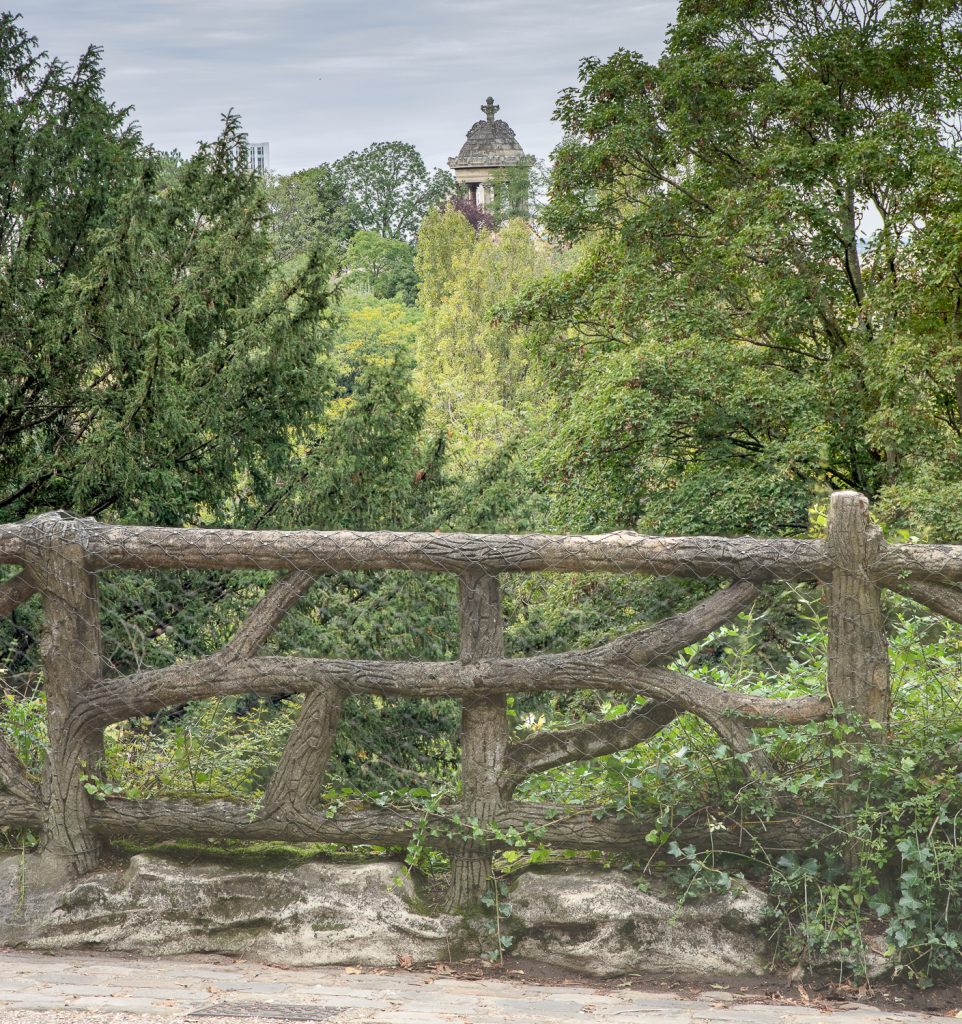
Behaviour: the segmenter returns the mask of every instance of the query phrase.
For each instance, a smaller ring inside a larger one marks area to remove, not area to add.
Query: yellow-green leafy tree
[[[499,233],[475,232],[463,215],[452,209],[428,214],[419,237],[416,260],[420,281],[419,301],[423,314],[417,333],[418,372],[420,387],[429,404],[429,423],[446,433],[451,468],[462,473],[473,471],[527,434],[539,402],[523,332],[508,324],[499,313],[504,303],[550,271],[553,260],[551,251],[520,218],[508,222]]]

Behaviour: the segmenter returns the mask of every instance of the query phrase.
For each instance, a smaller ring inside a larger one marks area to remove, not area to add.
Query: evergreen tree
[[[245,169],[245,138],[236,115],[227,115],[221,136],[185,161],[162,157],[145,146],[126,114],[104,101],[100,52],[91,47],[73,68],[45,56],[12,15],[0,18],[0,513],[13,520],[50,507],[169,523],[195,519],[201,506],[214,508],[232,492],[241,469],[259,487],[287,460],[291,438],[314,418],[327,388],[325,312],[329,304],[330,267],[323,246],[315,246],[298,272],[282,280],[273,275],[265,196],[259,178]]]

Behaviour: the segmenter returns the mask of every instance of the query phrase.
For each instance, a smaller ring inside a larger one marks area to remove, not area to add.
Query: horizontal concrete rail
[[[316,574],[365,570],[402,570],[455,573],[603,572],[758,581],[830,580],[832,568],[822,540],[703,537],[651,537],[629,532],[588,535],[537,535],[323,531],[257,531],[108,525],[79,520],[87,565],[93,569],[222,569],[305,570]],[[0,561],[24,565],[42,542],[47,516],[26,523],[0,527]]]

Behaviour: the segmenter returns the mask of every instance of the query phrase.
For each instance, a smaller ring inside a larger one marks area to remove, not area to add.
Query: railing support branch
[[[345,697],[344,691],[335,685],[316,689],[306,696],[298,719],[286,745],[263,798],[260,813],[261,817],[274,817],[316,809],[323,791],[327,775],[328,766]]]
[[[464,821],[476,820],[483,826],[496,820],[504,799],[502,788],[509,733],[505,694],[482,693],[462,699],[461,744],[461,816]],[[503,657],[504,650],[499,577],[480,573],[461,575],[459,594],[460,624],[460,660],[469,663],[482,659]],[[462,849],[452,856],[450,886],[447,899],[448,909],[457,910],[479,903],[491,871],[491,847],[482,841],[468,840]]]
[[[856,492],[842,491],[831,495],[826,544],[833,567],[829,601],[827,692],[834,706],[857,717],[863,726],[873,721],[884,726],[888,723],[890,700],[890,670],[887,639],[881,601],[881,588],[870,576],[870,567],[885,546],[881,531],[870,523],[868,498]],[[855,803],[853,788],[857,775],[851,756],[841,755],[834,760],[842,781],[837,798],[840,824],[851,836]],[[845,861],[851,869],[857,865],[860,855],[858,844],[853,837],[845,849]],[[861,741],[884,737],[884,729],[875,733],[864,727],[855,739]]]
[[[41,648],[46,696],[48,747],[42,786],[46,812],[43,833],[43,857],[52,877],[71,878],[87,873],[97,867],[101,842],[93,827],[91,802],[81,775],[97,773],[103,758],[103,732],[88,715],[75,713],[86,689],[101,680],[103,663],[98,583],[96,573],[88,568],[85,549],[86,521],[52,513],[33,519],[29,548],[29,568],[42,595],[44,620]]]
[[[856,715],[865,722],[875,721],[884,725],[888,720],[890,699],[889,656],[881,599],[881,589],[869,576],[869,567],[878,556],[884,544],[880,530],[870,524],[868,498],[855,492],[843,491],[831,495],[826,548],[834,565],[829,600],[829,625],[827,689],[833,704]]]

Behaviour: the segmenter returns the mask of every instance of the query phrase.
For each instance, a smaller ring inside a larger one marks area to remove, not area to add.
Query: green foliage
[[[429,173],[418,150],[410,143],[392,141],[373,144],[362,151],[347,154],[332,165],[333,174],[342,185],[353,222],[361,229],[375,232],[386,238],[410,241],[415,237],[422,220],[429,210],[440,205],[453,190],[453,179],[449,172],[439,170]]]
[[[333,162],[271,179],[267,187],[275,256],[282,262],[296,267],[320,248],[344,258],[347,270],[363,277],[363,284],[378,298],[396,298],[413,304],[417,281],[413,268],[413,241],[427,212],[441,205],[455,186],[449,173],[440,170],[430,174],[415,146],[402,142],[386,142],[373,144],[361,152],[352,152]]]
[[[366,291],[378,298],[389,299],[395,298],[413,306],[417,297],[418,278],[414,266],[414,249],[407,243],[397,239],[385,238],[372,231],[360,231],[353,236],[346,252],[344,260],[351,288]]]
[[[329,844],[309,843],[286,843],[275,841],[241,841],[207,839],[207,841],[169,840],[152,843],[135,843],[128,840],[117,840],[112,844],[115,849],[129,855],[146,853],[187,864],[207,863],[227,865],[235,868],[239,865],[248,865],[255,869],[273,868],[278,870],[298,866],[309,860],[319,860],[349,862],[357,859],[357,855]]]
[[[891,635],[895,701],[892,723],[884,744],[864,745],[854,724],[843,720],[755,730],[755,741],[774,766],[770,775],[746,784],[743,754],[732,753],[703,722],[684,715],[645,745],[591,761],[571,764],[529,779],[520,796],[597,813],[630,815],[653,825],[648,839],[657,849],[641,863],[630,861],[622,866],[665,881],[681,901],[728,890],[747,878],[768,888],[772,898],[772,931],[780,961],[806,968],[834,966],[842,972],[864,977],[871,957],[884,956],[891,968],[923,986],[957,971],[962,930],[962,862],[957,827],[962,814],[962,631],[895,605]],[[813,619],[814,631],[799,636],[788,663],[766,675],[755,644],[757,622],[749,615],[736,627],[727,627],[679,659],[684,671],[722,687],[783,697],[821,692],[824,677],[826,638]],[[710,837],[737,827],[742,817],[769,816],[787,800],[806,821],[821,826],[826,836],[817,847],[771,860],[756,848],[736,856],[715,851]],[[518,728],[534,732],[591,718],[609,719],[629,710],[626,703],[573,701],[520,713]],[[838,820],[839,757],[849,758],[856,772],[854,817],[847,824]],[[691,819],[706,823],[709,838],[704,844],[678,843],[676,829]]]
[[[46,727],[46,701],[41,690],[29,696],[20,696],[10,693],[0,695],[0,733],[5,737],[29,772],[38,777],[43,765],[47,734]]]
[[[491,200],[484,212],[490,216],[493,228],[499,228],[514,218],[524,219],[536,230],[540,228],[543,212],[548,198],[550,175],[550,167],[543,161],[529,157],[520,163],[512,166],[494,169],[491,174],[492,193]]]
[[[439,306],[456,278],[457,272],[456,268],[473,246],[475,232],[467,219],[449,206],[431,211],[424,219],[420,228],[414,266],[419,276],[419,302],[426,310]]]
[[[492,217],[495,227],[499,227],[514,218],[528,219],[534,202],[535,180],[533,163],[528,159],[514,165],[495,169],[491,175],[492,197],[493,201],[487,211]]]
[[[290,705],[249,707],[237,698],[197,702],[156,724],[143,720],[110,726],[105,733],[105,764],[91,767],[86,787],[97,800],[118,793],[137,799],[173,794],[184,797],[259,797],[262,793],[285,737],[291,728],[296,708]]]
[[[88,49],[73,71],[41,54],[14,17],[0,18],[0,393],[0,511],[13,520],[40,509],[64,507],[86,515],[104,512],[165,524],[192,520],[201,505],[216,506],[228,497],[242,468],[259,480],[285,462],[290,438],[309,420],[325,390],[327,333],[321,319],[329,301],[329,268],[323,251],[313,251],[299,272],[283,282],[272,277],[265,197],[258,177],[244,169],[242,134],[237,116],[227,115],[220,137],[180,164],[146,150],[125,115],[104,101],[99,51]]]
[[[270,522],[277,526],[308,526],[325,529],[410,528],[417,521],[429,464],[422,446],[423,401],[413,388],[413,340],[417,317],[414,310],[398,302],[351,295],[341,304],[331,363],[335,381],[328,404],[293,449],[283,476],[275,478],[269,502]],[[256,493],[243,496],[250,505],[250,514],[263,514]]]
[[[419,241],[416,262],[421,279],[419,299],[424,315],[418,328],[418,366],[424,394],[431,397],[431,422],[448,434],[447,453],[453,470],[466,474],[494,458],[519,431],[525,431],[527,414],[535,399],[535,385],[529,378],[529,361],[525,342],[517,330],[501,320],[498,314],[504,300],[549,271],[550,254],[522,220],[511,221],[496,237],[486,232],[475,233],[460,214],[450,209],[427,217]]]
[[[271,227],[276,255],[282,262],[305,257],[326,241],[341,252],[356,231],[344,184],[329,164],[322,165],[272,179],[268,182],[268,199],[272,216]]]
[[[515,316],[533,327],[551,381],[569,414],[547,437],[543,462],[558,495],[559,515],[587,528],[639,524],[655,530],[783,532],[801,528],[812,495],[836,486],[884,496],[887,516],[957,537],[958,390],[954,387],[957,273],[958,129],[962,101],[956,69],[962,52],[962,26],[957,5],[904,2],[805,6],[772,0],[754,5],[683,3],[657,65],[627,51],[582,61],[580,86],[564,92],[555,113],[567,140],[558,148],[545,223],[560,239],[577,244],[578,264],[519,301]]]
[[[495,878],[490,881],[486,890],[481,899],[481,906],[488,912],[483,921],[483,931],[487,939],[486,945],[490,946],[486,953],[487,959],[503,963],[504,955],[514,944],[514,937],[506,929],[513,912],[508,885],[505,881]]]
[[[851,831],[810,858],[784,854],[771,869],[774,916],[782,956],[808,966],[832,961],[862,976],[873,953],[888,958],[896,974],[904,973],[924,988],[937,978],[957,972],[962,942],[962,855],[958,842],[958,821],[962,813],[962,790],[958,768],[960,734],[956,720],[905,724],[882,750],[844,747],[858,765],[858,808]],[[842,858],[844,843],[853,843],[857,860],[852,868]]]
[[[646,528],[675,533],[807,533],[823,492],[841,484],[872,493],[885,519],[925,537],[962,537],[962,340],[962,168],[959,151],[961,18],[954,4],[684,3],[657,65],[627,51],[582,63],[581,86],[562,95],[557,115],[567,139],[558,150],[549,205],[541,211],[536,168],[516,167],[495,180],[497,234],[440,205],[453,187],[406,143],[380,143],[330,164],[267,182],[243,168],[241,125],[229,114],[220,137],[188,159],[154,153],[103,95],[99,51],[87,51],[74,70],[45,58],[10,15],[0,21],[0,508],[11,520],[52,505],[152,522],[333,529],[593,530]],[[762,778],[745,775],[750,751],[734,751],[694,715],[681,715],[645,745],[533,775],[516,796],[581,812],[637,818],[648,832],[644,857],[598,859],[687,900],[736,888],[744,877],[769,888],[780,958],[864,974],[874,954],[922,985],[957,968],[962,931],[962,858],[956,827],[962,812],[962,634],[891,600],[895,711],[883,743],[867,745],[852,721],[756,729],[753,741],[772,767]],[[506,829],[452,812],[458,791],[458,702],[350,698],[338,730],[323,803],[329,810],[369,802],[410,814],[409,864],[432,874],[446,870],[440,835],[497,844],[503,874],[555,857],[537,827]],[[301,708],[299,695],[251,695],[189,704],[108,728],[104,763],[84,766],[83,783],[93,800],[160,795],[259,798]],[[317,657],[450,660],[458,655],[456,582],[451,576],[372,572],[324,575],[271,639],[269,652]],[[115,676],[218,651],[275,578],[271,572],[104,572],[100,573],[107,666]],[[594,645],[695,601],[707,585],[618,575],[520,576],[505,581],[506,643],[510,655]],[[675,667],[724,689],[782,697],[823,693],[827,647],[818,596],[799,585],[682,654]],[[46,744],[36,598],[3,623],[0,731],[39,778]],[[643,698],[569,692],[509,700],[514,737],[620,717]],[[722,854],[717,836],[786,808],[796,809],[825,833],[820,846],[769,860],[760,848]],[[510,947],[508,880],[495,876],[485,898],[493,957]],[[838,820],[841,758],[857,770],[851,819]],[[682,838],[691,821],[707,826],[704,844]]]

